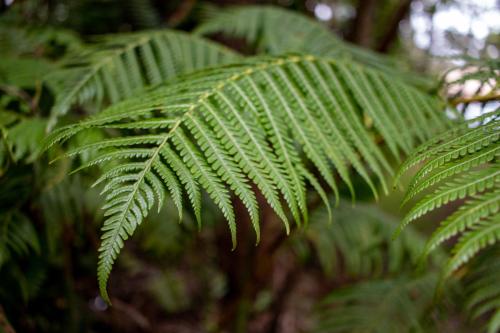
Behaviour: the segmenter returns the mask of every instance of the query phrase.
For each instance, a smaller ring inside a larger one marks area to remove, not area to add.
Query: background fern
[[[327,208],[318,208],[311,213],[311,220],[309,225],[297,239],[298,245],[303,246],[305,241],[310,242],[314,248],[322,267],[327,275],[332,278],[347,277],[379,277],[389,274],[395,274],[406,270],[411,271],[418,259],[425,244],[425,239],[423,235],[415,230],[410,229],[399,238],[395,240],[392,239],[392,231],[397,224],[398,219],[384,212],[377,206],[368,204],[358,203],[354,207],[349,203],[342,201],[334,211],[334,221],[330,223]],[[442,254],[438,252],[433,258],[441,260]],[[334,198],[329,200],[334,206]]]
[[[376,10],[368,12],[373,29],[363,29],[363,1],[290,2],[282,7],[214,7],[198,30],[197,1],[88,0],[54,1],[26,0],[0,4],[0,153],[0,329],[22,332],[137,331],[228,332],[403,331],[498,331],[498,242],[455,271],[445,283],[439,279],[440,268],[447,259],[438,248],[425,247],[429,230],[412,225],[395,240],[391,239],[398,217],[399,194],[386,195],[376,204],[373,199],[389,192],[388,177],[392,177],[393,167],[423,141],[431,140],[414,153],[424,159],[408,164],[409,169],[423,168],[410,183],[407,204],[452,182],[456,187],[421,206],[422,211],[438,205],[448,210],[463,203],[472,207],[492,198],[478,214],[481,224],[496,210],[496,112],[466,123],[459,119],[496,107],[498,60],[472,61],[444,79],[438,95],[438,82],[430,77],[458,60],[431,57],[432,52],[460,48],[454,41],[471,41],[464,53],[495,55],[494,30],[483,42],[472,37],[476,30],[455,40],[457,31],[432,40],[427,51],[419,45],[422,35],[412,18],[432,15],[456,8],[455,2],[411,2],[377,1]],[[111,267],[114,271],[108,306],[99,295],[98,286],[104,297]],[[38,154],[43,135],[52,131],[57,122],[66,126],[51,133],[42,148],[50,147],[46,154]],[[389,57],[342,41],[343,37],[384,52],[390,50]],[[322,20],[319,10],[332,9],[332,19],[319,24],[312,15]],[[457,141],[478,139],[471,150],[461,150]],[[415,262],[428,255],[430,264],[415,273]],[[166,30],[134,31],[139,28],[160,29],[169,26],[199,34]],[[401,9],[410,11],[411,24],[392,19],[404,14]],[[470,84],[479,79],[481,95],[470,95]],[[441,297],[432,302],[436,282],[440,283]],[[441,138],[434,139],[436,133],[445,133],[453,122],[459,125]],[[467,187],[467,177],[475,177],[475,184]],[[211,36],[221,45],[198,36]],[[242,57],[256,53],[272,56]],[[465,196],[457,186],[465,185]],[[464,234],[459,230],[451,240]]]
[[[98,42],[66,61],[63,68],[47,78],[48,85],[56,92],[56,101],[51,113],[50,125],[52,126],[58,117],[65,114],[72,105],[93,102],[97,108],[104,103],[114,103],[142,91],[147,86],[161,83],[178,75],[216,64],[223,64],[233,61],[239,57],[236,53],[222,46],[182,32],[166,30],[158,30],[100,37]]]
[[[426,316],[428,308],[432,305],[433,292],[437,279],[436,274],[428,273],[418,277],[406,276],[368,281],[344,288],[334,292],[324,300],[317,312],[318,318],[318,325],[313,332],[428,332],[432,331],[432,319]]]
[[[0,239],[0,268],[3,263],[10,259],[13,254],[22,256],[27,255],[32,251],[38,254],[40,253],[40,247],[37,234],[33,226],[27,218],[18,211],[12,211],[8,213],[0,216],[1,225],[0,226],[1,230]]]
[[[443,252],[437,251],[432,254],[433,263],[425,273],[415,274],[414,267],[425,245],[425,235],[411,227],[396,240],[392,240],[392,231],[398,222],[397,218],[391,216],[375,205],[358,202],[355,207],[345,201],[335,208],[335,219],[333,223],[328,223],[327,210],[322,207],[312,212],[310,224],[304,231],[306,236],[297,239],[303,247],[306,240],[311,243],[324,270],[331,280],[333,291],[316,305],[314,312],[317,319],[314,332],[383,332],[436,331],[435,322],[433,318],[438,309],[433,304],[433,291],[439,278],[435,267],[443,262]]]
[[[43,55],[50,59],[57,59],[65,55],[80,51],[84,46],[78,35],[73,31],[60,28],[50,27],[43,27],[23,24],[21,25],[16,24],[15,20],[10,20],[3,16],[0,19],[0,48],[2,51],[2,55],[13,57],[18,56],[26,57],[30,56],[40,59],[40,55]],[[22,70],[22,67],[17,68]]]
[[[499,251],[498,244],[484,251],[482,256],[478,257],[471,267],[470,273],[466,278],[464,283],[466,287],[467,297],[466,307],[471,319],[476,320],[481,317],[489,314],[490,318],[486,329],[488,333],[498,332],[500,328],[500,287],[498,283],[498,277],[500,273],[500,262],[498,261]]]
[[[337,37],[323,24],[311,18],[280,7],[270,6],[249,6],[235,6],[224,9],[207,6],[204,11],[205,21],[196,29],[196,33],[206,35],[221,32],[229,36],[243,38],[252,45],[255,45],[260,52],[272,54],[282,54],[288,52],[299,52],[340,59],[352,60],[377,69],[385,71],[419,87],[430,88],[433,84],[432,80],[420,76],[415,73],[406,73],[399,62],[391,58],[346,42]]]
[[[24,57],[12,56],[13,57],[5,56],[0,64],[0,84],[4,86],[2,90],[8,89],[5,85],[13,87],[31,87],[37,85],[41,86],[43,80],[45,76],[55,70],[56,66],[51,62],[44,59],[36,59]]]
[[[36,151],[45,135],[46,120],[40,117],[32,116],[38,112],[38,102],[42,88],[42,79],[55,68],[54,64],[48,60],[23,57],[5,56],[0,63],[0,177],[4,172],[10,162],[17,162],[27,157],[29,163],[34,161]],[[28,91],[33,91],[34,97]]]

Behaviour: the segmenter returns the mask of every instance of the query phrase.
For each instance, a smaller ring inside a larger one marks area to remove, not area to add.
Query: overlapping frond
[[[16,163],[22,160],[25,162],[30,163],[34,161],[41,144],[45,136],[45,129],[47,122],[40,118],[25,118],[16,113],[4,111],[0,111],[0,175],[1,177],[11,162]]]
[[[38,237],[35,228],[29,219],[19,211],[13,210],[15,211],[1,212],[0,215],[0,268],[13,254],[19,256],[28,256],[29,252],[40,253],[40,246]]]
[[[135,27],[141,29],[149,29],[161,26],[162,20],[158,13],[153,5],[152,1],[148,0],[125,0],[123,3],[125,8],[131,19]]]
[[[2,60],[0,63],[0,85],[7,85],[21,87],[36,87],[37,84],[41,86],[42,78],[56,68],[54,64],[41,58],[37,59],[33,58],[28,58],[16,56],[14,57],[2,55]]]
[[[238,197],[246,207],[259,238],[259,211],[253,186],[254,184],[289,229],[289,212],[298,225],[307,220],[306,181],[324,196],[318,177],[337,195],[338,191],[334,171],[351,188],[349,165],[370,185],[376,196],[377,190],[372,175],[386,188],[384,176],[392,171],[384,155],[374,140],[374,135],[384,139],[395,157],[413,147],[416,138],[399,129],[412,127],[417,118],[422,137],[431,137],[433,129],[444,129],[447,123],[440,114],[436,101],[399,81],[352,63],[299,55],[256,58],[237,64],[203,70],[115,105],[77,124],[55,130],[47,140],[47,147],[87,130],[96,128],[119,129],[122,135],[77,147],[67,153],[73,155],[88,151],[100,153],[83,167],[104,164],[107,169],[97,182],[106,182],[103,192],[107,194],[104,207],[107,219],[104,225],[98,273],[101,290],[106,299],[106,283],[113,264],[125,241],[157,202],[160,207],[168,192],[181,212],[184,191],[200,224],[200,190],[204,189],[221,210],[228,222],[234,245],[236,241],[236,221],[231,199],[232,195]],[[363,118],[370,118],[375,126],[367,129],[363,124]]]
[[[499,162],[500,151],[499,110],[473,120],[474,123],[480,121],[478,126],[472,128],[463,125],[442,134],[420,148],[404,163],[398,176],[416,164],[423,163],[410,183],[404,202],[408,201],[424,191],[433,190],[414,205],[401,223],[398,233],[408,224],[429,212],[457,200],[465,200],[455,212],[448,216],[430,238],[424,251],[424,257],[439,245],[450,238],[460,236],[452,252],[452,256],[443,272],[445,277],[472,258],[479,250],[500,241],[500,167]]]
[[[314,247],[322,267],[327,275],[331,275],[343,273],[353,277],[376,276],[385,273],[394,273],[404,271],[405,268],[413,268],[412,264],[416,263],[426,242],[423,235],[411,230],[395,240],[392,239],[392,230],[397,224],[397,219],[389,215],[376,206],[365,204],[357,204],[354,208],[350,203],[342,202],[334,211],[335,218],[334,223],[329,223],[329,212],[324,208],[317,209],[311,215],[311,221],[305,233],[306,238]]]
[[[168,30],[149,31],[117,35],[104,36],[96,44],[89,47],[83,52],[67,61],[65,67],[47,78],[47,81],[56,93],[56,101],[51,113],[51,124],[53,124],[58,116],[64,115],[72,105],[78,103],[93,102],[99,105],[104,101],[114,103],[136,94],[147,86],[161,83],[178,75],[216,64],[223,64],[233,61],[239,57],[236,53],[220,45],[183,32]]]
[[[467,298],[466,306],[471,314],[472,319],[476,319],[489,314],[489,319],[486,332],[491,333],[499,332],[500,328],[500,261],[498,260],[500,253],[500,248],[496,246],[487,251],[474,266],[465,282]]]
[[[0,16],[0,49],[3,56],[22,56],[26,57],[33,56],[37,57],[44,56],[52,57],[75,52],[80,51],[83,47],[82,43],[77,34],[73,31],[61,28],[34,26],[21,24],[15,20],[6,19],[5,15]],[[57,47],[63,48],[64,52],[59,51],[56,55],[53,48]]]
[[[314,332],[377,332],[383,333],[395,332],[423,332],[431,326],[431,319],[426,316],[428,308],[432,304],[433,290],[437,280],[436,274],[429,273],[424,275],[416,277],[407,276],[362,282],[334,292],[323,301],[317,312],[317,325]]]
[[[263,52],[276,55],[288,52],[304,52],[320,56],[331,57],[337,59],[341,58],[353,60],[378,69],[386,71],[398,76],[408,82],[428,88],[432,82],[413,73],[405,73],[394,59],[380,55],[374,52],[346,42],[337,37],[323,24],[314,19],[294,11],[285,9],[280,7],[259,5],[230,7],[226,9],[214,9],[208,6],[205,15],[207,19],[197,28],[196,32],[204,35],[221,32],[231,36],[243,38]]]

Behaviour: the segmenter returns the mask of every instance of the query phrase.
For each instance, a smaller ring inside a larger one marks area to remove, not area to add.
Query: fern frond
[[[470,128],[461,124],[456,128],[432,140],[421,148],[403,165],[402,170],[407,170],[410,166],[423,162],[423,164],[411,182],[404,201],[406,202],[422,191],[427,190],[436,185],[438,186],[417,203],[407,214],[401,223],[397,233],[401,231],[406,225],[420,217],[451,202],[461,199],[465,199],[458,209],[442,222],[439,228],[433,233],[426,246],[423,255],[423,259],[441,243],[453,237],[458,236],[458,240],[452,251],[452,255],[443,272],[443,278],[447,277],[455,270],[467,262],[482,249],[498,242],[500,235],[500,217],[499,213],[500,201],[499,136],[499,123],[497,111],[488,116],[491,120],[474,128]],[[485,119],[486,115],[480,118]]]
[[[444,277],[448,276],[454,271],[469,260],[481,250],[500,241],[500,220],[498,216],[500,201],[500,196],[496,195],[496,202],[493,207],[486,208],[486,213],[496,214],[497,216],[484,219],[471,226],[467,232],[464,232],[462,236],[453,249],[452,255],[445,268],[443,273]]]
[[[493,161],[500,153],[500,144],[494,142],[494,144],[482,150],[476,154],[469,155],[457,161],[452,161],[443,165],[434,173],[428,177],[422,176],[423,172],[421,172],[413,178],[411,184],[409,184],[407,193],[403,201],[403,205],[409,200],[422,191],[447,178],[451,177],[464,171],[466,171],[481,165]]]
[[[13,210],[0,214],[0,268],[8,259],[12,253],[18,256],[28,256],[31,251],[37,254],[40,254],[40,245],[37,233],[31,221],[27,217],[17,210]]]
[[[497,193],[493,192],[472,199],[468,201],[453,214],[449,216],[433,234],[428,243],[423,254],[427,254],[440,244],[459,233],[471,228],[482,219],[498,212],[499,196]]]
[[[454,149],[456,153],[467,144],[473,145],[481,142],[484,134],[493,134],[493,141],[495,141],[496,128],[498,125],[496,121],[500,115],[500,109],[497,110],[467,121],[458,123],[452,128],[445,132],[432,138],[414,150],[402,165],[396,175],[395,180],[396,184],[400,180],[401,176],[411,168],[421,162],[427,159],[434,158],[442,156],[444,152],[449,152]],[[483,125],[471,129],[470,125],[477,122]],[[448,159],[453,159],[453,153],[451,157],[448,155]],[[441,163],[442,165],[443,161],[438,159]],[[423,176],[427,173],[422,172]],[[434,165],[440,163],[434,163]]]
[[[479,192],[496,187],[498,187],[498,183],[500,180],[500,168],[494,168],[493,167],[485,170],[473,171],[462,175],[453,181],[451,181],[440,187],[422,199],[410,210],[402,221],[400,227],[404,228],[407,224],[429,212],[457,199],[463,199],[468,196],[471,196]]]
[[[473,266],[470,274],[466,279],[465,284],[467,297],[466,308],[471,314],[471,319],[476,319],[489,314],[489,320],[487,330],[488,333],[492,333],[497,332],[500,327],[500,320],[499,316],[500,310],[500,284],[498,284],[500,273],[499,249],[498,246],[489,249]]]
[[[2,161],[12,160],[12,162],[18,162],[24,160],[24,162],[31,163],[36,159],[41,143],[45,136],[45,129],[47,121],[38,117],[28,118],[23,117],[16,113],[11,113],[4,111],[0,116],[0,168],[3,167]]]
[[[26,88],[33,88],[41,84],[43,77],[55,70],[56,66],[52,63],[42,58],[12,57],[2,54],[2,60],[0,63],[0,84],[4,84],[14,86]]]
[[[397,224],[397,219],[385,213],[379,208],[373,205],[356,203],[356,207],[342,200],[339,206],[334,209],[335,219],[334,223],[329,223],[329,210],[321,208],[316,210],[311,214],[311,221],[305,232],[305,238],[301,234],[298,240],[299,242],[307,240],[311,243],[325,273],[330,276],[341,272],[355,278],[400,272],[416,263],[425,244],[424,236],[413,230],[392,241],[392,230]]]
[[[314,332],[400,332],[426,331],[431,321],[425,316],[428,308],[432,303],[433,293],[432,291],[437,280],[437,275],[429,273],[425,275],[416,277],[403,276],[401,277],[361,282],[334,292],[325,298],[317,311],[317,323]]]
[[[47,77],[47,81],[56,93],[56,101],[51,113],[51,126],[55,123],[57,117],[65,114],[72,105],[93,102],[99,105],[104,101],[115,103],[140,92],[147,86],[161,83],[178,75],[216,64],[223,64],[233,61],[239,57],[236,53],[224,47],[204,39],[178,31],[164,30],[149,31],[102,37],[96,44],[91,46],[79,55],[67,61],[64,68]]]
[[[289,52],[304,52],[319,56],[330,57],[337,59],[342,58],[356,61],[375,68],[396,74],[407,82],[428,87],[433,83],[414,74],[405,73],[397,69],[400,65],[394,60],[371,51],[346,42],[337,37],[324,25],[316,20],[294,11],[275,6],[263,5],[246,5],[214,10],[209,8],[205,13],[206,20],[194,32],[203,35],[223,32],[227,35],[245,39],[249,43],[257,47],[260,52],[277,55]]]
[[[58,27],[48,26],[26,25],[26,21],[22,23],[9,21],[8,19],[4,20],[5,14],[0,19],[0,48],[2,55],[15,56],[20,56],[37,57],[44,56],[55,57],[69,54],[79,51],[83,48],[82,42],[79,37],[74,31]],[[52,54],[54,48],[63,48],[65,52],[58,51],[57,54]]]
[[[106,284],[112,266],[126,238],[130,237],[155,203],[162,204],[162,200],[169,191],[181,210],[180,192],[186,191],[196,216],[200,222],[200,188],[204,189],[221,210],[228,222],[234,246],[236,242],[236,220],[231,195],[238,197],[247,209],[256,233],[259,239],[259,213],[252,184],[256,186],[288,228],[287,206],[296,223],[307,222],[306,180],[318,189],[319,184],[314,175],[318,174],[334,193],[338,192],[333,172],[337,171],[346,184],[351,184],[348,165],[352,165],[376,192],[376,187],[370,177],[372,170],[385,189],[385,173],[392,171],[384,155],[371,137],[376,133],[393,146],[393,155],[398,156],[413,144],[406,135],[394,130],[396,126],[383,107],[387,99],[398,99],[397,95],[380,96],[369,82],[369,77],[376,77],[387,82],[396,91],[404,89],[423,102],[439,117],[438,107],[434,100],[396,80],[390,80],[382,73],[360,67],[355,64],[310,56],[293,55],[250,59],[242,63],[202,70],[113,106],[79,123],[56,130],[46,139],[46,148],[58,142],[62,142],[78,133],[97,128],[124,128],[122,136],[79,147],[68,153],[76,154],[86,151],[98,152],[95,158],[81,167],[105,164],[111,167],[99,181],[107,180],[104,231],[99,264],[99,282],[102,294],[107,299]],[[437,123],[420,107],[410,104],[401,117],[408,125],[408,112],[420,114],[424,122],[425,136],[430,137],[434,128],[446,123]],[[363,126],[362,119],[365,112],[373,118],[375,125],[371,132]],[[162,125],[155,128],[152,124],[163,120]]]

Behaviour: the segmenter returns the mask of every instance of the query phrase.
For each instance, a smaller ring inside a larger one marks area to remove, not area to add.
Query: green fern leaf
[[[18,256],[28,256],[31,251],[40,255],[40,243],[34,226],[30,220],[20,212],[15,210],[13,211],[9,211],[0,215],[0,267],[14,254]]]
[[[415,204],[402,221],[396,235],[408,224],[420,217],[451,202],[461,199],[465,200],[454,213],[444,220],[428,241],[422,256],[423,259],[440,244],[453,237],[458,236],[458,240],[452,251],[452,256],[444,268],[443,279],[447,277],[477,254],[481,250],[498,242],[500,235],[499,211],[500,203],[500,179],[499,158],[500,154],[498,141],[500,136],[498,110],[465,123],[431,140],[418,149],[401,167],[398,177],[416,163],[423,163],[411,182],[404,201],[405,203],[422,191],[427,190],[436,185],[437,187]],[[467,126],[474,122],[480,125],[471,128]]]
[[[79,169],[95,165],[110,165],[98,182],[106,181],[105,224],[99,264],[99,282],[102,294],[107,301],[106,285],[112,266],[126,239],[131,236],[155,203],[169,192],[181,211],[182,187],[187,193],[196,217],[200,223],[200,188],[204,189],[220,209],[228,222],[234,247],[236,243],[236,220],[231,196],[239,198],[246,207],[259,240],[259,212],[252,184],[259,190],[289,230],[288,211],[297,224],[307,223],[306,180],[318,191],[319,195],[325,197],[315,173],[337,194],[337,184],[334,175],[335,170],[347,185],[351,183],[348,165],[352,165],[372,187],[375,194],[377,190],[370,176],[372,169],[385,190],[385,172],[392,171],[384,155],[371,137],[374,133],[393,143],[393,154],[398,156],[416,140],[391,129],[397,127],[381,106],[398,96],[373,94],[361,96],[361,90],[374,89],[368,78],[376,77],[389,83],[395,92],[403,89],[429,105],[440,118],[436,101],[397,80],[389,80],[383,73],[363,68],[358,65],[305,55],[290,55],[279,57],[254,58],[242,63],[202,70],[117,104],[79,123],[56,130],[47,138],[45,147],[64,141],[81,132],[97,128],[124,128],[121,137],[108,138],[70,150],[70,155],[91,151],[99,153]],[[446,122],[437,123],[420,108],[408,107],[400,120],[408,125],[408,113],[422,113],[426,138]],[[362,123],[363,111],[374,116],[375,127],[369,130]],[[362,157],[369,166],[361,162]]]
[[[464,233],[452,251],[452,256],[445,268],[443,273],[444,277],[448,276],[454,271],[473,257],[478,252],[484,248],[492,245],[499,241],[500,241],[500,219],[499,221],[498,216],[500,201],[500,196],[496,195],[496,202],[493,207],[488,207],[490,212],[493,214],[497,214],[497,216],[482,220],[475,225],[470,227],[470,230]]]
[[[500,109],[470,120],[465,122],[459,123],[455,126],[442,134],[436,136],[420,146],[410,155],[402,165],[396,175],[395,180],[396,184],[400,180],[401,176],[412,167],[425,160],[431,158],[440,157],[443,153],[448,152],[453,149],[460,149],[467,143],[476,142],[483,137],[484,132],[495,135],[497,126],[495,120],[500,114]],[[487,123],[474,129],[470,129],[469,125],[478,122],[484,121],[486,119],[492,119]],[[422,177],[426,174],[422,172]]]
[[[453,214],[449,216],[433,234],[428,243],[424,251],[424,255],[426,255],[441,243],[449,239],[458,233],[466,230],[472,227],[482,219],[496,213],[498,211],[499,199],[498,194],[493,192],[469,201],[462,206]]]
[[[431,325],[430,321],[426,316],[432,301],[433,295],[432,291],[437,280],[437,275],[430,273],[425,275],[414,277],[405,276],[362,282],[344,288],[332,293],[323,300],[316,311],[317,323],[313,332],[399,332],[428,331]]]
[[[316,209],[311,215],[311,221],[305,233],[306,238],[301,235],[297,238],[297,242],[306,242],[312,245],[323,269],[328,276],[334,276],[342,273],[354,278],[373,276],[379,276],[385,273],[393,273],[400,272],[406,268],[410,268],[416,263],[425,243],[425,236],[414,230],[410,230],[398,239],[392,240],[392,229],[397,225],[398,219],[385,213],[374,205],[363,204],[359,203],[354,207],[342,199],[339,206],[334,209],[335,223],[328,223],[331,212],[326,209]]]
[[[407,194],[403,201],[403,205],[417,194],[432,186],[440,181],[483,164],[493,161],[496,157],[500,156],[500,144],[496,143],[482,150],[476,154],[470,155],[458,161],[454,161],[447,163],[442,166],[434,173],[430,176],[426,178],[420,174],[413,177],[411,184],[408,187]]]
[[[473,266],[470,274],[464,283],[467,297],[466,308],[471,314],[472,319],[476,319],[489,315],[489,320],[487,330],[488,333],[492,333],[497,332],[500,327],[499,317],[500,309],[500,285],[497,280],[500,274],[499,247],[497,246],[489,249],[484,254]]]

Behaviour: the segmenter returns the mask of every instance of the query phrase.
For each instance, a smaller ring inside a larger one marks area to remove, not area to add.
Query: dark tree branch
[[[406,18],[410,10],[411,6],[412,0],[403,0],[400,4],[394,13],[388,25],[388,27],[379,44],[377,48],[378,52],[387,53],[391,46],[392,46],[398,35],[399,25],[402,20]]]
[[[186,0],[182,2],[181,3],[178,8],[174,13],[174,14],[169,17],[167,21],[167,25],[172,28],[177,26],[184,21],[191,12],[194,7],[196,4],[196,0]]]
[[[32,98],[27,92],[15,86],[10,85],[6,85],[0,84],[0,91],[2,91],[11,96],[16,97],[22,100],[30,109],[30,110],[33,114],[37,112],[38,110],[37,100]]]
[[[15,331],[13,327],[10,324],[6,316],[2,306],[0,304],[0,331],[7,333],[15,333]]]
[[[358,5],[356,11],[356,16],[354,20],[352,29],[350,35],[348,36],[348,40],[356,44],[366,47],[370,47],[372,42],[373,33],[374,27],[374,15],[377,4],[380,0],[359,0]]]
[[[267,331],[270,333],[273,333],[278,331],[280,319],[283,313],[285,308],[285,304],[289,296],[293,290],[299,278],[300,269],[300,265],[295,265],[293,269],[289,272],[283,286],[280,289],[275,296],[274,301],[271,305],[271,312],[273,316],[271,322]]]
[[[486,95],[478,95],[470,97],[460,97],[452,99],[448,102],[453,105],[456,106],[460,104],[467,104],[477,102],[481,102],[481,103],[500,100],[500,93],[496,92],[492,92]]]

